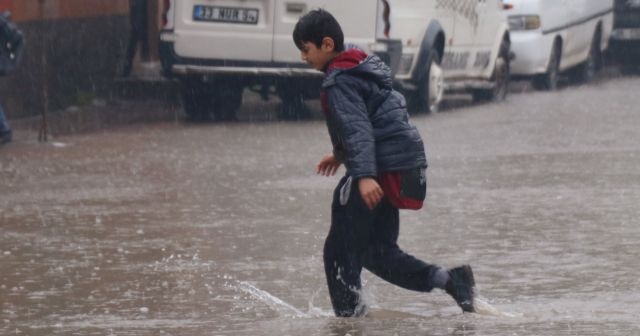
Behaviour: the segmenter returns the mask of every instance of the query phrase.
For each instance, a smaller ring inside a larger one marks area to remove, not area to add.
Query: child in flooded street
[[[418,131],[409,121],[404,97],[392,88],[391,70],[376,56],[371,56],[356,48],[345,50],[343,33],[337,20],[327,11],[318,8],[299,18],[292,37],[306,63],[325,74],[322,86],[321,101],[334,151],[324,156],[317,166],[317,174],[332,177],[343,163],[346,168],[346,174],[335,189],[332,206],[331,227],[324,246],[324,264],[329,291],[335,314],[340,317],[357,317],[367,314],[367,307],[361,300],[361,272],[363,267],[385,280],[406,289],[428,293],[434,288],[444,289],[465,312],[474,312],[474,279],[471,267],[466,265],[447,270],[424,262],[402,251],[397,243],[399,232],[399,209],[420,209],[426,194],[426,171],[427,163],[423,142]]]

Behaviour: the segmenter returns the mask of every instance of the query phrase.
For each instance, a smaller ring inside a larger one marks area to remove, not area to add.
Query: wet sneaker
[[[10,130],[6,132],[1,134],[0,135],[0,144],[4,144],[8,143],[12,141],[12,131]]]
[[[459,266],[448,271],[450,277],[445,287],[445,291],[452,296],[458,305],[462,308],[463,312],[475,312],[474,299],[475,294],[474,292],[475,282],[472,270],[469,265]]]

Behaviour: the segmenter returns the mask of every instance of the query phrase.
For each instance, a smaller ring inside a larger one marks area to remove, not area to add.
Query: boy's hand
[[[317,174],[325,176],[334,176],[341,164],[341,162],[335,158],[335,157],[332,153],[324,156],[320,162],[317,166]]]
[[[384,196],[384,192],[378,183],[374,178],[367,177],[359,179],[359,188],[361,196],[367,206],[371,210],[373,210]]]

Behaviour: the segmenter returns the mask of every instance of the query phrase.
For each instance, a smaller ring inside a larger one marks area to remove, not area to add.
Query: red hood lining
[[[332,60],[329,63],[325,72],[328,73],[336,69],[349,69],[355,67],[361,63],[367,56],[367,54],[361,50],[353,48],[355,49],[350,49],[341,53]]]

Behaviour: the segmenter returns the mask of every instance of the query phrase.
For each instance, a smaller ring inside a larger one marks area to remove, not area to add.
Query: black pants
[[[142,59],[147,59],[149,56],[149,48],[147,32],[148,27],[147,26],[148,21],[147,18],[147,0],[130,0],[130,34],[125,57],[125,61],[122,75],[125,77],[129,76],[132,70],[134,57],[139,43],[141,44],[141,55]]]
[[[434,288],[432,278],[439,267],[425,263],[402,251],[397,244],[399,232],[399,210],[393,207],[385,197],[372,212],[368,209],[361,197],[357,185],[357,181],[353,179],[351,192],[347,194],[343,187],[348,183],[349,177],[345,176],[338,185],[334,193],[331,228],[324,245],[324,265],[332,304],[336,315],[342,317],[358,316],[367,311],[360,300],[361,280],[360,275],[363,267],[386,281],[409,290],[428,292]],[[343,200],[341,204],[341,192]]]

